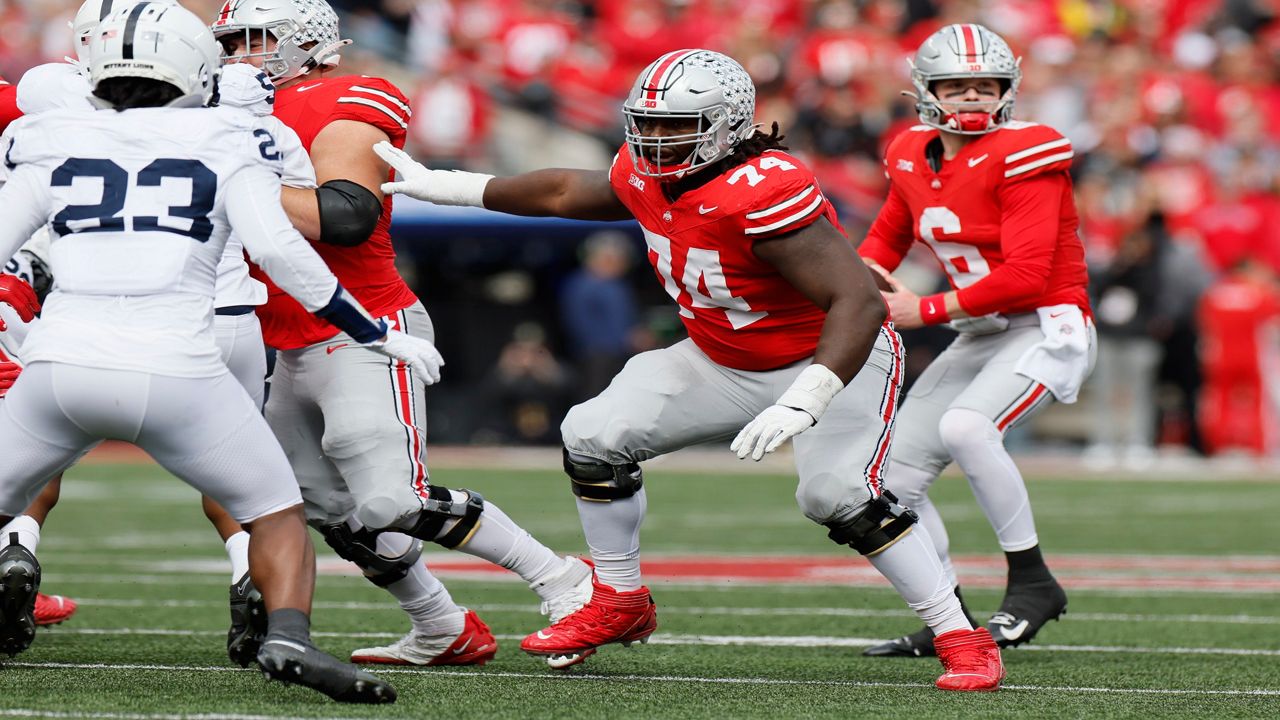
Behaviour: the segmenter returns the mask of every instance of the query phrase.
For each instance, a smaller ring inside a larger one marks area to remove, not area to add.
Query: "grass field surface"
[[[1280,515],[1280,489],[1270,482],[1101,481],[1039,476],[1029,482],[1044,549],[1070,596],[1069,614],[1028,646],[1006,652],[1007,687],[998,694],[947,694],[932,688],[941,667],[932,659],[869,659],[859,654],[868,643],[914,630],[919,623],[862,558],[831,543],[795,509],[792,476],[691,473],[655,467],[648,471],[649,514],[644,533],[646,576],[659,607],[659,631],[647,646],[608,647],[569,674],[554,673],[517,649],[520,637],[543,626],[535,596],[509,572],[493,570],[463,554],[432,552],[426,557],[460,603],[476,609],[500,638],[499,656],[484,668],[383,670],[400,692],[397,704],[377,707],[344,706],[229,665],[224,653],[229,566],[193,492],[151,464],[87,464],[73,469],[43,535],[44,591],[77,598],[82,608],[69,623],[41,631],[33,647],[3,666],[0,717],[175,718],[790,718],[797,717],[974,718],[1280,718],[1280,567],[1274,518]],[[560,472],[504,469],[436,471],[437,483],[476,488],[553,548],[580,553],[585,548],[566,481]],[[396,639],[409,625],[389,596],[358,578],[318,541],[321,568],[313,626],[318,644],[336,654]],[[1004,569],[992,534],[963,481],[944,478],[933,493],[949,526],[966,596],[984,618],[999,604]]]

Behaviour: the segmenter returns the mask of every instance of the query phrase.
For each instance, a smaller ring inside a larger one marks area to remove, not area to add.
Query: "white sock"
[[[952,409],[945,412],[939,425],[941,438],[957,464],[967,477],[978,503],[986,515],[1003,550],[1009,552],[1029,549],[1039,544],[1028,495],[1021,473],[1003,445],[1003,436],[992,421],[976,411],[965,409]]]
[[[515,572],[528,583],[538,583],[563,567],[561,558],[519,526],[503,511],[492,503],[485,501],[484,510],[470,539],[455,549],[483,559]],[[468,497],[464,491],[450,490],[454,503],[465,503]],[[445,535],[457,523],[447,523],[439,535]]]
[[[973,630],[950,583],[944,574],[926,529],[917,523],[908,534],[877,555],[867,559],[887,578],[911,608],[938,635],[957,629]]]
[[[893,463],[890,468],[885,485],[898,499],[899,503],[915,512],[920,517],[920,524],[927,529],[942,566],[944,573],[953,586],[958,583],[954,568],[949,555],[949,537],[940,515],[928,495],[928,490],[937,477],[935,473],[899,463]]]
[[[39,524],[31,517],[26,515],[20,515],[15,517],[0,530],[0,548],[9,546],[12,532],[17,534],[18,545],[19,544],[35,555],[40,539],[41,529]]]
[[[242,530],[233,535],[225,541],[225,549],[231,563],[231,582],[235,583],[249,570],[248,552],[250,537],[249,533]]]
[[[647,507],[646,491],[642,488],[631,497],[610,502],[591,502],[577,499],[577,507],[587,543],[596,566],[596,575],[600,582],[622,592],[636,590],[642,587],[639,534]]]
[[[453,600],[447,589],[427,568],[423,561],[415,563],[404,578],[388,585],[385,589],[396,598],[411,620],[414,632],[424,635],[459,634],[463,627],[463,613]],[[399,533],[381,533],[377,539],[377,551],[381,556],[389,558],[401,557],[412,549],[419,540]]]

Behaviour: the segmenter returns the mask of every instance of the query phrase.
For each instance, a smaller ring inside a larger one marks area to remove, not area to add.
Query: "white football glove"
[[[440,353],[430,341],[393,330],[388,330],[385,338],[368,345],[369,348],[386,356],[403,361],[421,378],[426,385],[432,385],[440,380],[440,369],[445,363]]]
[[[765,454],[773,452],[787,440],[805,431],[817,423],[836,394],[844,387],[844,383],[828,368],[819,364],[813,364],[803,370],[789,388],[780,396],[775,404],[768,407],[743,428],[730,445],[730,450],[736,453],[739,459],[745,459],[749,454],[754,461],[760,461]]]
[[[406,153],[385,140],[373,145],[374,152],[392,167],[401,176],[401,181],[383,183],[380,188],[385,195],[398,193],[440,205],[483,207],[483,192],[492,175],[451,170],[432,170],[419,163]]]

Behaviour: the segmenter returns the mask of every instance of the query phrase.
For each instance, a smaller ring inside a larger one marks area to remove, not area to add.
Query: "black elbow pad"
[[[320,242],[346,247],[354,247],[366,241],[375,229],[383,209],[382,204],[370,190],[356,183],[342,179],[328,181],[316,189],[321,229]]]

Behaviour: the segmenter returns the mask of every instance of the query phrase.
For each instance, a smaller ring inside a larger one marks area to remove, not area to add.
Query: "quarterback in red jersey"
[[[974,629],[946,580],[926,532],[880,483],[891,440],[902,368],[900,339],[887,320],[873,277],[858,259],[810,170],[781,146],[776,124],[768,135],[754,125],[755,87],[739,63],[717,52],[694,49],[666,53],[640,73],[623,107],[627,140],[608,171],[549,169],[506,178],[426,169],[386,142],[375,148],[405,179],[383,187],[437,203],[480,206],[513,214],[605,220],[637,219],[647,241],[648,258],[690,334],[687,340],[633,357],[602,394],[571,409],[563,422],[564,461],[596,571],[592,595],[522,642],[522,649],[562,668],[580,662],[605,644],[643,642],[657,629],[656,606],[641,580],[638,537],[647,504],[640,462],[693,444],[728,439],[739,458],[759,459],[793,437],[799,483],[796,498],[805,516],[827,528],[830,539],[865,554],[936,633],[944,669],[937,687],[950,690],[996,690],[1004,674],[998,649],[985,629]]]
[[[495,656],[496,640],[475,612],[460,608],[420,560],[423,539],[481,557],[518,573],[550,608],[573,602],[590,592],[590,569],[581,559],[558,557],[477,492],[431,485],[426,470],[424,385],[438,380],[441,360],[421,378],[407,366],[361,350],[357,342],[328,322],[313,317],[264,277],[270,297],[260,312],[265,343],[280,350],[265,413],[298,478],[309,520],[338,554],[362,568],[369,580],[394,594],[414,626],[404,638],[390,645],[354,651],[354,662],[424,665],[483,664]],[[290,218],[355,298],[394,329],[432,342],[435,333],[427,312],[396,271],[390,233],[391,200],[379,189],[391,171],[369,148],[380,141],[403,147],[410,118],[409,102],[393,84],[376,77],[330,75],[340,61],[339,51],[351,41],[340,39],[337,14],[322,0],[227,0],[211,25],[230,62],[247,62],[261,68],[276,88],[274,115],[298,134],[313,163],[318,189],[284,188],[282,199]]]
[[[946,26],[925,40],[911,65],[921,124],[895,138],[885,152],[890,194],[858,253],[892,285],[884,294],[894,323],[904,329],[949,322],[960,334],[917,380],[902,407],[887,486],[920,515],[959,597],[958,583],[949,558],[947,532],[926,490],[953,459],[968,479],[1005,552],[1009,566],[1008,587],[1000,609],[986,626],[1002,647],[1029,641],[1047,621],[1066,612],[1066,595],[1043,562],[1025,484],[1003,444],[1004,433],[1054,400],[1071,404],[1092,367],[1096,344],[1086,292],[1087,275],[1068,169],[1073,155],[1070,142],[1050,127],[1010,119],[1021,74],[1017,60],[1001,37],[980,25]],[[916,241],[932,250],[953,289],[920,298],[890,275]],[[928,628],[867,650],[866,655],[934,655],[934,633]]]

